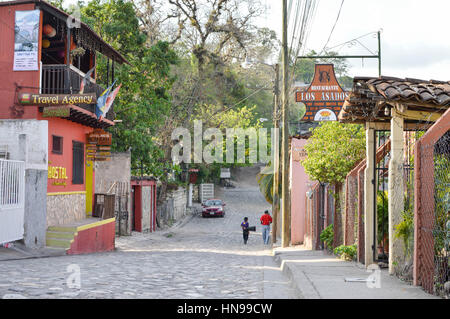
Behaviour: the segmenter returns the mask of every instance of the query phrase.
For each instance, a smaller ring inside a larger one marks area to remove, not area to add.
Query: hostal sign
[[[296,102],[303,102],[306,106],[306,113],[302,120],[303,121],[313,121],[317,122],[324,121],[336,121],[339,113],[345,100],[349,95],[349,92],[344,91],[339,84],[336,78],[333,64],[315,64],[315,74],[312,83],[306,91],[300,91],[296,92]]]

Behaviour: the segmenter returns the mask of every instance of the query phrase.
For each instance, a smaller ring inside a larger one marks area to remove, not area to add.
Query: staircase
[[[64,249],[67,251],[70,247],[74,240],[77,233],[77,226],[49,226],[46,235],[46,246],[54,248]]]

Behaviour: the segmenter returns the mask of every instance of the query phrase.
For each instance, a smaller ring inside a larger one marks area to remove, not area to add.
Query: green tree
[[[317,128],[313,130],[312,135],[305,147],[308,157],[301,163],[312,180],[317,180],[323,183],[335,184],[344,182],[347,174],[354,166],[359,161],[364,157],[365,151],[365,132],[361,125],[351,124],[345,124],[337,122],[322,122]]]
[[[116,100],[114,107],[116,118],[123,121],[110,129],[113,135],[113,151],[126,151],[131,149],[133,167],[142,167],[145,173],[164,179],[172,167],[171,162],[165,160],[165,149],[161,146],[166,142],[160,139],[159,131],[164,125],[164,118],[171,112],[171,99],[169,91],[175,79],[170,72],[172,66],[178,63],[178,58],[167,42],[160,41],[151,46],[146,45],[146,36],[140,29],[139,21],[132,3],[124,0],[92,0],[81,8],[82,19],[106,41],[127,58],[130,64],[116,66],[115,75],[118,84],[122,83],[122,87]],[[98,57],[99,83],[107,84],[105,77],[108,60],[104,57]]]

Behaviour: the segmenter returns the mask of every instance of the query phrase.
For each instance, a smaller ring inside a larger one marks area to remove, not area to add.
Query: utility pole
[[[272,239],[272,243],[276,243],[277,241],[278,226],[279,210],[279,193],[280,167],[280,149],[279,126],[278,122],[279,110],[278,110],[280,98],[279,97],[279,66],[278,62],[275,66],[275,72],[274,95],[274,108],[273,113],[274,131],[273,144],[274,152],[273,164],[272,166],[274,170],[273,173],[273,195],[272,212],[273,216]]]
[[[289,92],[288,83],[288,56],[287,33],[287,0],[283,0],[282,7],[283,12],[282,15],[282,52],[283,74],[282,110],[282,147],[281,151],[282,165],[282,229],[282,247],[288,247],[290,243],[290,212],[289,179],[288,173],[289,171],[289,166],[288,133],[288,96]]]

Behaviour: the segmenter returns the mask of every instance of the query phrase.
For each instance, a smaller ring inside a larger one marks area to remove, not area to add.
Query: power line
[[[336,20],[333,26],[327,41],[322,50],[319,54],[320,55],[324,52],[330,40],[336,26],[338,22],[341,12],[343,5],[345,0],[342,0],[338,13]]]

